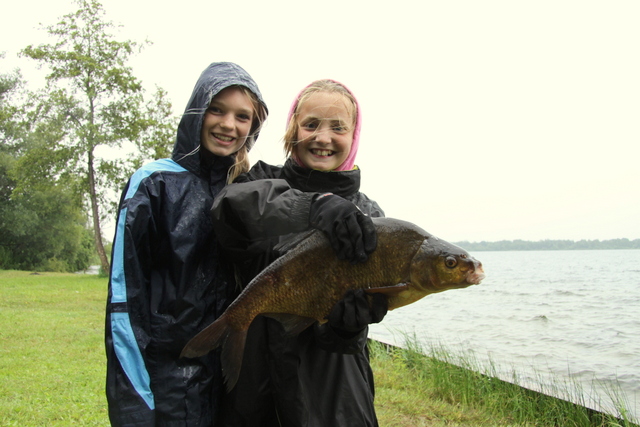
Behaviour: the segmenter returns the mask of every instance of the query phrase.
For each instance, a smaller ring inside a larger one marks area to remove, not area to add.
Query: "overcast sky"
[[[333,78],[346,84],[356,95],[363,110],[363,129],[357,164],[362,168],[362,191],[380,203],[388,216],[408,220],[448,241],[640,238],[640,1],[539,0],[535,1],[493,0],[372,2],[368,1],[234,0],[162,2],[142,0],[102,0],[108,19],[122,26],[116,38],[154,42],[129,62],[135,74],[151,92],[157,85],[168,91],[176,113],[182,113],[198,75],[212,61],[233,61],[245,68],[257,81],[272,113],[250,158],[276,164],[284,163],[281,138],[289,105],[301,88],[317,78]],[[32,60],[18,59],[15,54],[27,45],[51,42],[38,24],[56,24],[60,17],[78,8],[69,0],[14,1],[0,18],[0,51],[7,55],[0,63],[0,73],[19,67],[30,84],[40,77]]]

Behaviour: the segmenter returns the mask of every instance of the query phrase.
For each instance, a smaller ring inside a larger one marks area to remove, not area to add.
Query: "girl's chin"
[[[341,164],[338,159],[334,156],[329,156],[323,157],[312,155],[308,156],[305,156],[299,160],[308,168],[316,170],[325,171],[330,171],[336,169]]]
[[[306,161],[308,162],[303,161],[303,163],[307,168],[316,170],[325,171],[330,171],[336,168],[339,165],[334,165],[334,162],[318,161]]]
[[[241,147],[237,147],[234,145],[212,145],[208,144],[204,146],[206,149],[215,155],[222,157],[228,156],[236,152]]]

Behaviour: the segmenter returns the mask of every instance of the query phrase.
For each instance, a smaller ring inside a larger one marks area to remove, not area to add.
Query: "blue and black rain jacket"
[[[223,89],[233,85],[246,86],[265,105],[257,85],[243,69],[233,63],[212,63],[200,76],[180,122],[171,159],[162,159],[145,165],[130,178],[121,197],[113,247],[106,316],[107,396],[111,423],[115,426],[210,426],[215,421],[222,381],[217,351],[197,359],[179,359],[179,354],[188,340],[222,313],[235,294],[232,270],[220,261],[219,246],[214,234],[209,211],[215,196],[226,184],[228,170],[235,160],[230,157],[218,157],[199,149],[201,128],[204,114],[213,97]]]

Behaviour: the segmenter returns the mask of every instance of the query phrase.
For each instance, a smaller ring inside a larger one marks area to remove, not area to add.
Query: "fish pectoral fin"
[[[392,286],[378,287],[365,289],[365,292],[369,294],[378,293],[384,294],[388,297],[393,297],[398,295],[402,292],[409,290],[409,283],[402,283]]]
[[[278,321],[282,324],[284,328],[286,333],[292,335],[296,335],[300,333],[305,329],[313,324],[317,320],[312,318],[299,316],[299,315],[284,313],[263,313],[264,316],[272,318]]]

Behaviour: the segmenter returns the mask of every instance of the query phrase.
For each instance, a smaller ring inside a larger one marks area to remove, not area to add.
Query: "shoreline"
[[[573,408],[568,410],[585,416],[590,420],[606,420],[608,425],[615,426],[638,427],[638,421],[626,416],[624,408],[613,413],[603,408],[596,408],[577,402],[549,394],[541,390],[522,385],[515,381],[509,381],[487,373],[480,367],[465,362],[461,364],[452,362],[451,355],[440,349],[427,354],[418,344],[410,342],[404,347],[382,341],[376,338],[369,338],[369,348],[381,347],[387,354],[398,355],[407,361],[416,357],[420,360],[417,364],[427,366],[431,369],[443,369],[447,371],[456,372],[460,375],[472,378],[479,384],[490,383],[498,390],[511,390],[512,394],[527,396],[534,401],[548,401],[555,402],[553,406],[563,408]],[[371,350],[372,367],[380,356],[380,350]],[[374,370],[374,376],[380,374],[380,366]],[[420,375],[415,375],[413,380],[420,381]],[[576,393],[566,393],[572,396]],[[407,366],[417,363],[414,361]],[[587,425],[601,425],[591,423]],[[560,389],[560,391],[568,392],[566,390]],[[471,386],[475,384],[466,384]]]

